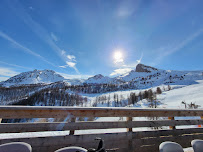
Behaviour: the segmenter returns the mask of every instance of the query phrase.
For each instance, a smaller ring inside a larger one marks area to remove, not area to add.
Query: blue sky
[[[100,73],[106,76],[115,76],[129,71],[135,68],[138,62],[148,65],[163,69],[180,70],[203,70],[203,8],[203,0],[118,0],[42,0],[0,0],[0,80],[1,81],[19,73],[36,69],[51,69],[69,78],[85,78]]]

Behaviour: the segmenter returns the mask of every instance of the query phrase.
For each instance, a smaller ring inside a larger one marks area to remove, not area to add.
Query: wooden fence
[[[148,109],[126,108],[93,108],[59,107],[50,107],[28,106],[0,106],[0,117],[2,120],[9,119],[36,118],[54,118],[62,122],[39,122],[9,123],[3,123],[4,121],[0,124],[0,144],[17,141],[28,142],[32,147],[34,152],[53,152],[60,148],[70,146],[80,146],[86,148],[97,147],[98,141],[93,140],[97,137],[101,137],[105,142],[105,146],[108,151],[125,152],[137,151],[142,152],[149,151],[158,152],[158,147],[161,142],[166,141],[176,141],[184,147],[189,147],[192,139],[203,139],[203,130],[200,126],[203,122],[202,118],[203,114],[203,110],[168,109]],[[126,117],[125,121],[109,121],[105,122],[95,121],[77,121],[77,117],[92,117],[96,118],[101,117]],[[90,134],[75,134],[77,129],[78,130],[96,129],[99,133],[99,129],[120,129],[125,128],[123,132],[118,132]],[[48,134],[45,136],[32,136],[26,137],[26,135],[17,137],[16,133],[35,132],[45,132],[47,131],[51,131],[56,134]],[[135,131],[139,127],[153,127],[157,128],[146,131]],[[173,120],[179,117],[184,117],[187,116],[198,116],[196,120],[192,117],[186,117],[191,120]],[[58,134],[54,131],[67,131],[67,134]],[[185,129],[178,129],[177,126],[182,126],[185,125]],[[137,120],[138,117],[143,117],[143,120]],[[196,125],[195,128],[191,128],[191,125]],[[157,118],[162,120],[151,120]],[[65,120],[70,120],[71,122],[63,121]],[[5,139],[5,134],[9,136]]]

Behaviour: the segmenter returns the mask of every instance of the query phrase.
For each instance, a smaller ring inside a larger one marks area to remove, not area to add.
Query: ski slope
[[[166,108],[184,108],[184,105],[180,103],[183,101],[184,101],[189,104],[190,102],[197,104],[201,106],[200,108],[202,108],[203,106],[203,80],[196,80],[197,84],[194,84],[186,86],[181,86],[181,87],[177,89],[173,89],[169,91],[165,92],[158,96],[158,99],[164,104],[159,107]]]

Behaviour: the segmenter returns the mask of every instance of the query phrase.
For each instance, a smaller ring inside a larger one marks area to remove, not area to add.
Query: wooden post
[[[132,139],[132,135],[131,138],[129,140],[128,144],[128,148],[129,152],[133,152]],[[132,117],[127,117],[127,122],[132,124],[132,120]],[[127,128],[127,132],[131,132],[132,134],[132,125],[131,126],[130,128]]]
[[[174,126],[169,126],[170,129],[176,129],[176,127]],[[169,120],[175,120],[174,117],[168,117]]]
[[[69,136],[70,135],[74,135],[75,130],[70,130]],[[72,117],[71,120],[71,122],[75,122],[76,118],[74,117]]]
[[[132,122],[132,117],[127,117],[127,122],[130,123]],[[132,132],[132,128],[127,128],[127,132]]]

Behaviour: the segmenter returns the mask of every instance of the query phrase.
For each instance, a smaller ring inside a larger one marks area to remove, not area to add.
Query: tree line
[[[28,97],[35,92],[40,90],[44,88],[45,86],[46,85],[36,84],[31,84],[29,85],[15,86],[7,88],[8,87],[0,87],[0,103],[1,105],[5,105],[9,103],[11,103],[18,102],[18,101]]]
[[[84,103],[87,103],[88,99],[79,95],[76,93],[68,93],[66,90],[57,88],[51,88],[53,89],[48,88],[46,89],[41,90],[37,92],[36,92],[26,99],[20,100],[19,102],[12,104],[15,105],[27,105],[34,106],[38,105],[49,106],[83,106]]]

